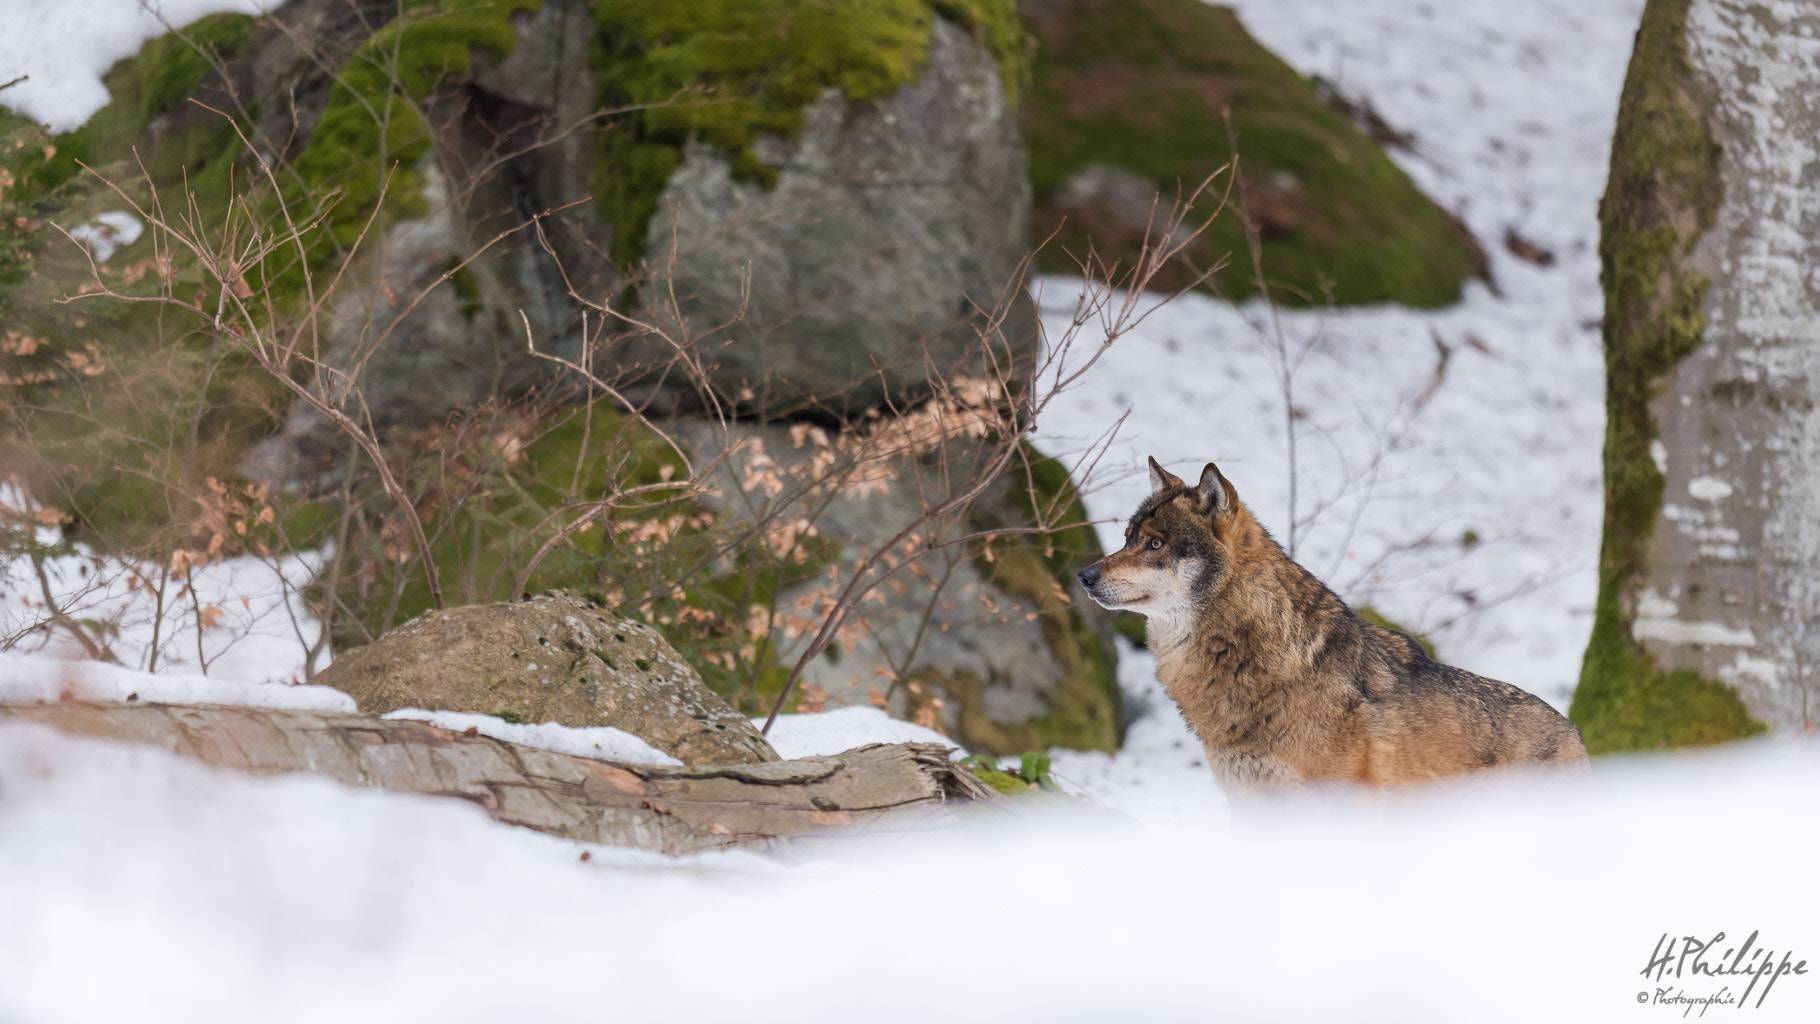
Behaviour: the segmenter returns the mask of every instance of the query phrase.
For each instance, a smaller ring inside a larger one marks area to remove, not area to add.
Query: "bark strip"
[[[1003,804],[1005,800],[949,760],[949,750],[938,744],[872,744],[832,756],[732,766],[653,766],[572,756],[408,720],[388,720],[356,713],[214,705],[66,702],[0,705],[0,722],[36,723],[76,735],[150,745],[207,763],[256,775],[311,772],[354,786],[459,798],[475,803],[498,821],[568,838],[677,855],[734,846],[767,846],[810,835],[924,828],[953,823],[957,803]]]

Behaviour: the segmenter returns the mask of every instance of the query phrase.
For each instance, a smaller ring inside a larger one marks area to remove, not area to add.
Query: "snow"
[[[101,662],[29,656],[0,652],[0,703],[33,703],[65,699],[85,701],[137,701],[168,703],[201,703],[335,711],[355,711],[354,700],[343,692],[325,686],[238,682],[230,679],[177,673],[151,674]]]
[[[143,222],[129,212],[115,210],[98,213],[90,222],[79,225],[68,232],[70,238],[87,246],[97,263],[106,263],[119,248],[133,244],[143,232]]]
[[[73,553],[44,558],[42,582],[28,554],[0,550],[0,647],[15,654],[74,660],[88,654],[67,628],[46,626],[44,590],[47,586],[57,608],[73,621],[90,623],[89,631],[117,662],[128,667],[246,682],[290,682],[304,679],[311,651],[322,640],[320,624],[310,616],[302,595],[321,560],[315,553],[267,558],[243,554],[170,574],[167,567],[108,558],[77,544]],[[0,510],[29,517],[39,510],[8,485],[0,484]],[[60,542],[59,527],[35,527],[35,540],[46,547]],[[318,671],[330,662],[325,644],[314,659]]]
[[[1662,936],[1760,933],[1757,945],[1811,960],[1820,945],[1820,917],[1805,887],[1820,802],[1820,763],[1811,752],[1760,744],[1728,752],[1608,762],[1584,785],[1546,787],[1524,777],[1452,786],[1365,803],[1320,796],[1233,830],[1146,827],[1107,817],[1021,817],[1011,826],[828,844],[821,859],[797,866],[744,853],[672,861],[581,845],[496,825],[466,802],[355,790],[312,777],[243,778],[156,752],[67,737],[27,726],[0,729],[0,1019],[12,1021],[462,1021],[543,1019],[821,1021],[1203,1021],[1207,1020],[1614,1021],[1659,987],[1701,995],[1718,982],[1638,977]],[[1820,977],[1780,977],[1751,1021],[1814,1020]],[[1679,1010],[1653,1007],[1636,1019],[1679,1019]]]
[[[848,707],[812,714],[780,715],[767,739],[783,759],[837,754],[868,743],[937,743],[959,748],[958,744],[939,732],[893,717],[878,709],[870,707]],[[763,728],[764,718],[753,719],[754,725]]]
[[[0,93],[0,102],[61,132],[74,129],[107,104],[109,97],[101,78],[117,61],[136,54],[145,41],[167,31],[166,26],[181,27],[209,14],[225,12],[259,13],[273,5],[252,0],[155,0],[143,4],[135,0],[8,0],[0,16],[0,83],[25,74],[28,79]]]
[[[513,743],[578,756],[645,764],[681,765],[676,758],[657,749],[639,737],[613,727],[571,727],[552,722],[533,724],[508,722],[494,716],[407,708],[387,713],[383,718],[425,721],[458,732],[474,729],[478,734]]]

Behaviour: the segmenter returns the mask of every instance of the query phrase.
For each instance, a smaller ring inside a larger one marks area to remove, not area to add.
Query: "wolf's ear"
[[[1149,468],[1153,494],[1184,486],[1184,481],[1170,473],[1159,464],[1153,457],[1149,457]]]
[[[1236,492],[1213,463],[1208,463],[1204,468],[1197,486],[1197,493],[1202,512],[1216,519],[1231,512],[1236,498]]]

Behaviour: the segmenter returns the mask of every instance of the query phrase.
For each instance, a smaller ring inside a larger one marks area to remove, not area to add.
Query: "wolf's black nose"
[[[1082,586],[1089,589],[1093,588],[1099,581],[1101,574],[1096,564],[1080,570],[1077,577]]]

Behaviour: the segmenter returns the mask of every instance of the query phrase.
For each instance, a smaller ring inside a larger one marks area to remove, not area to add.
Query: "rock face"
[[[925,394],[929,373],[955,373],[982,366],[981,317],[1008,296],[1012,308],[992,346],[996,356],[1024,359],[1037,345],[1034,309],[1022,289],[1010,289],[1028,243],[1030,195],[1017,109],[1008,99],[999,66],[984,46],[952,22],[937,18],[919,79],[882,100],[853,104],[832,88],[807,110],[797,138],[762,137],[754,149],[778,173],[774,187],[737,179],[725,153],[705,145],[690,145],[651,222],[646,250],[680,297],[685,331],[696,337],[744,311],[739,320],[707,342],[703,355],[720,390],[772,415],[812,408],[846,416]]]
[[[1593,749],[1711,741],[1753,731],[1758,720],[1778,730],[1805,733],[1820,714],[1820,393],[1820,277],[1813,273],[1812,240],[1820,236],[1820,182],[1815,179],[1820,113],[1811,100],[1820,90],[1820,12],[1811,7],[1735,0],[1652,0],[1646,10],[1624,94],[1604,214],[1608,379],[1607,506],[1599,615],[1573,711]]]
[[[434,142],[402,173],[394,170],[388,204],[401,215],[382,217],[348,263],[343,286],[324,316],[327,364],[338,370],[358,366],[365,407],[379,431],[438,424],[451,413],[549,385],[561,375],[525,350],[527,328],[545,353],[573,359],[579,354],[578,311],[568,289],[589,297],[609,296],[625,279],[605,256],[612,233],[591,211],[592,152],[586,127],[598,120],[588,59],[592,22],[582,4],[553,0],[499,18],[496,36],[475,35],[466,74],[445,74],[433,92],[420,97]],[[256,447],[242,466],[255,479],[321,491],[334,482],[333,468],[347,440],[323,418],[300,402],[289,411],[282,432]],[[287,34],[272,33],[255,55],[254,105],[261,110],[288,112],[281,90],[318,77]],[[331,21],[340,6],[318,0],[296,0],[277,13],[298,35],[348,33]],[[269,137],[292,137],[324,108],[308,107],[295,126],[267,116]],[[543,242],[525,224],[539,213]],[[356,167],[371,155],[351,152],[346,159]],[[332,375],[323,385],[333,391],[341,382]]]
[[[696,673],[657,632],[562,592],[523,601],[464,607],[428,613],[339,658],[315,680],[351,694],[362,711],[380,713],[408,707],[516,717],[525,722],[555,721],[570,726],[612,726],[630,732],[687,764],[738,764],[777,760],[777,754],[749,723],[703,684]]]
[[[1081,511],[1064,467],[1029,450],[1031,473],[1016,464],[957,522],[941,527],[952,534],[1033,525],[1031,486],[1041,508],[1058,498],[1068,528],[1047,537],[1000,537],[988,555],[978,544],[962,544],[924,556],[919,572],[902,572],[863,601],[831,651],[809,663],[799,686],[824,692],[830,705],[864,705],[884,701],[900,717],[926,716],[972,751],[1011,754],[1050,747],[1114,750],[1122,738],[1112,617],[1080,593],[1072,571],[1100,557],[1097,540]],[[946,478],[932,462],[901,456],[890,461],[886,486],[846,486],[831,496],[814,498],[821,535],[838,543],[841,551],[825,578],[788,589],[778,599],[780,614],[773,636],[780,664],[791,667],[822,620],[823,599],[849,578],[862,553],[875,551],[966,479],[987,450],[982,441],[950,440]],[[797,445],[784,429],[738,424],[732,441],[762,441],[733,453],[721,471],[723,494],[751,477],[754,453],[787,472],[816,456],[814,445]],[[726,441],[701,424],[685,432],[705,458]]]
[[[617,303],[629,284],[641,298],[642,315],[694,339],[738,314],[738,321],[697,346],[711,387],[749,412],[784,413],[813,408],[842,416],[921,396],[928,374],[982,367],[981,317],[1009,293],[1010,316],[992,339],[994,359],[1028,358],[1037,345],[1034,307],[1012,284],[1027,243],[1029,191],[1017,114],[999,65],[981,42],[949,21],[933,18],[925,59],[907,84],[884,97],[852,102],[832,85],[804,112],[799,132],[759,135],[751,151],[774,173],[761,182],[736,175],[727,151],[693,140],[649,223],[608,224],[597,195],[648,169],[613,164],[620,151],[595,144],[596,133],[637,133],[636,125],[602,120],[600,109],[628,104],[595,81],[611,31],[577,0],[510,0],[448,30],[470,35],[457,46],[437,39],[432,19],[405,30],[402,63],[428,84],[404,99],[424,111],[425,140],[380,155],[322,142],[312,131],[366,132],[335,120],[340,93],[316,85],[294,123],[267,115],[266,137],[306,139],[295,160],[316,186],[346,191],[331,221],[346,247],[363,226],[359,176],[341,180],[343,166],[392,180],[386,214],[368,229],[324,318],[328,393],[344,393],[343,371],[357,367],[366,412],[380,431],[438,425],[453,411],[560,385],[565,373],[525,352],[527,329],[543,352],[577,360],[585,301]],[[256,480],[324,491],[346,442],[326,419],[300,404],[242,466]],[[700,401],[699,384],[668,369],[670,342],[635,332],[594,363],[630,389],[646,382],[677,405]],[[297,60],[288,36],[256,33],[250,61],[314,83],[322,72]],[[322,33],[349,34],[324,0],[297,0],[274,16]],[[253,80],[254,108],[287,114],[286,77],[260,72]],[[648,237],[645,265],[630,261],[614,233],[636,229]],[[682,324],[666,320],[672,295],[679,297]],[[376,107],[386,93],[382,84],[365,102]],[[334,262],[316,268],[326,281]]]

